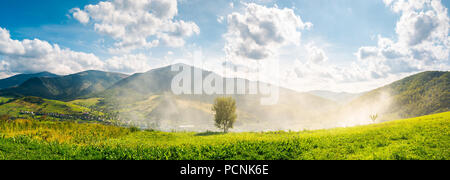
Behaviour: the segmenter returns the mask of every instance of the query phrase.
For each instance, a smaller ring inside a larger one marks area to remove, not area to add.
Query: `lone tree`
[[[229,128],[233,128],[233,125],[236,120],[237,116],[236,111],[236,101],[231,97],[218,97],[217,99],[216,97],[212,110],[214,111],[215,115],[215,126],[223,130],[224,133],[227,133]]]
[[[376,115],[370,115],[370,117],[374,123],[378,117],[378,114],[374,114]]]

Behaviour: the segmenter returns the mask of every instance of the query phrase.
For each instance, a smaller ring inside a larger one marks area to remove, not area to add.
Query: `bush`
[[[6,114],[2,114],[4,115],[0,115],[0,122],[5,122],[9,120],[10,118],[10,116]]]
[[[25,97],[24,96],[23,101],[35,104],[43,104],[45,102],[42,98],[38,97]]]
[[[140,128],[135,126],[132,126],[130,127],[129,128],[131,132],[136,132],[140,131]]]

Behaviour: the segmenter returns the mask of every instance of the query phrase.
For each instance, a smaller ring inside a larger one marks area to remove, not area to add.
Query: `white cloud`
[[[78,8],[75,8],[70,11],[73,15],[74,18],[80,22],[84,24],[87,24],[88,23],[90,19],[89,20],[89,16],[86,12],[82,11]]]
[[[345,67],[338,66],[329,61],[329,57],[323,48],[315,45],[315,43],[301,44],[301,30],[312,28],[312,23],[302,21],[301,17],[297,16],[292,9],[285,8],[280,10],[277,6],[270,8],[254,4],[247,4],[243,3],[245,7],[242,13],[235,12],[229,15],[227,20],[228,26],[228,31],[224,36],[226,40],[225,50],[227,57],[225,62],[234,64],[232,66],[244,66],[248,68],[247,77],[256,73],[250,69],[258,66],[260,63],[268,61],[279,60],[280,56],[296,59],[292,65],[292,62],[282,65],[282,70],[278,80],[271,78],[277,75],[269,72],[259,78],[266,78],[268,83],[280,82],[282,86],[300,90],[329,89],[333,90],[344,87],[347,89],[353,84],[365,81],[383,75],[375,73],[379,71],[384,72],[386,68],[386,65],[380,66],[384,61],[370,62],[356,61]],[[378,52],[376,48],[363,48],[360,53],[361,57],[377,56]],[[359,89],[352,88],[351,91],[367,90],[367,85]],[[248,61],[251,60],[263,60],[265,61]],[[375,87],[371,83],[369,87]],[[236,59],[241,60],[236,62]]]
[[[374,87],[381,85],[406,76],[419,71],[436,70],[449,70],[450,38],[449,36],[450,22],[446,9],[439,0],[384,0],[385,4],[401,16],[397,23],[395,31],[398,36],[394,39],[378,36],[378,45],[362,47],[356,52],[357,61],[352,63],[352,67],[346,68],[341,71],[335,68],[328,66],[315,67],[309,64],[303,65],[304,64],[297,65],[297,74],[315,74],[308,71],[332,72],[333,77],[327,80],[334,79],[333,83],[321,83],[326,84],[341,83],[334,85],[344,87],[350,85],[357,87],[361,86]],[[316,79],[315,82],[322,82],[328,79]],[[344,78],[335,77],[339,74]],[[320,75],[315,76],[320,78]]]
[[[16,40],[12,40],[10,37],[10,33],[6,29],[0,28],[0,53],[4,55],[23,54],[25,53],[25,48],[20,41]]]
[[[98,59],[95,55],[86,53],[76,52],[66,49],[62,49],[57,45],[53,45],[45,41],[42,41],[38,39],[31,40],[27,39],[20,41],[11,39],[9,31],[0,27],[0,53],[3,57],[1,60],[2,67],[1,71],[20,73],[25,72],[31,72],[50,71],[55,73],[64,74],[72,73],[90,69],[96,69],[103,66],[103,62]]]
[[[438,18],[431,10],[426,13],[422,12],[407,12],[407,14],[402,15],[401,19],[397,25],[396,31],[399,36],[399,42],[403,43],[408,46],[412,46],[420,44],[424,41],[431,40],[432,34],[436,29],[440,23]],[[440,35],[435,33],[433,34],[438,36]]]
[[[407,1],[401,0],[384,0],[385,4],[390,7],[393,11],[401,14],[400,20],[396,24],[397,41],[379,36],[378,39],[378,46],[362,47],[358,50],[357,54],[358,60],[376,68],[371,69],[374,73],[384,77],[389,74],[412,72],[427,70],[444,70],[449,68],[450,39],[448,35],[450,26],[449,18],[447,15],[447,9],[443,7],[439,0],[411,0]]]
[[[288,79],[293,78],[305,82],[305,80],[314,83],[322,83],[339,82],[343,83],[358,80],[364,79],[365,74],[361,67],[354,63],[347,67],[340,67],[333,64],[328,61],[328,56],[322,48],[316,46],[311,43],[303,46],[303,49],[305,49],[305,54],[304,59],[296,59],[293,64],[289,64],[290,70],[288,70]]]
[[[309,45],[306,45],[307,54],[309,59],[307,59],[311,62],[316,64],[325,62],[329,59],[328,58],[323,49],[317,47],[311,44],[307,44]]]
[[[375,46],[366,46],[359,48],[355,55],[357,59],[349,65],[340,67],[326,61],[321,60],[328,57],[322,49],[309,44],[304,47],[306,55],[296,61],[286,73],[285,78],[282,82],[287,86],[303,90],[326,89],[338,91],[344,89],[348,91],[366,91],[371,89],[391,82],[420,71],[433,70],[449,70],[450,37],[449,36],[450,21],[447,15],[447,9],[443,6],[439,0],[384,0],[385,4],[395,12],[400,14],[401,16],[397,23],[395,30],[397,36],[391,39],[378,35],[378,44]]]
[[[224,19],[225,19],[224,16],[218,16],[217,21],[217,22],[222,23],[223,23]]]
[[[118,57],[113,57],[103,61],[93,54],[73,51],[69,49],[61,49],[58,45],[37,39],[31,40],[25,39],[21,41],[11,39],[9,31],[0,27],[0,56],[3,56],[0,60],[0,77],[4,77],[12,75],[16,73],[30,73],[46,71],[64,75],[92,69],[101,70],[121,72],[126,73],[143,72],[149,70],[148,57],[142,54],[132,55],[125,55]]]
[[[111,36],[116,42],[110,52],[126,52],[140,48],[151,48],[162,44],[173,47],[179,47],[185,45],[185,38],[201,33],[199,27],[193,22],[186,22],[182,20],[175,20],[174,18],[178,12],[176,0],[114,0],[110,1],[103,1],[98,3],[85,6],[83,10],[74,9],[73,16],[82,23],[86,23],[90,20],[94,22],[94,27],[97,32]],[[83,17],[86,14],[88,18]]]
[[[225,51],[228,59],[243,59],[258,60],[265,59],[274,55],[280,47],[289,44],[300,44],[301,30],[309,28],[313,25],[308,22],[303,22],[301,18],[295,14],[293,10],[288,8],[280,9],[277,6],[270,8],[252,3],[247,4],[243,3],[245,8],[243,13],[235,12],[227,16],[228,30],[224,36],[226,40]]]
[[[145,72],[151,69],[150,65],[146,62],[149,60],[148,57],[143,54],[136,54],[134,55],[126,55],[118,57],[119,56],[115,56],[107,60],[106,59],[105,69],[109,70],[110,71],[126,73]]]

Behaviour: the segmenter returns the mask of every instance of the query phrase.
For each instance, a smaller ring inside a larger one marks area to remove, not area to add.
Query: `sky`
[[[203,68],[220,73],[227,68],[239,69],[232,75],[269,82],[299,91],[322,90],[353,92],[361,92],[373,89],[418,72],[434,70],[446,71],[450,69],[449,55],[450,49],[448,0],[279,0],[98,0],[43,0],[39,1],[25,0],[2,0],[0,4],[0,65],[0,77],[4,78],[15,74],[47,71],[59,74],[69,74],[92,69],[125,73],[129,74],[146,71],[178,62],[192,63],[197,59],[201,59]],[[269,67],[269,72],[262,69]]]

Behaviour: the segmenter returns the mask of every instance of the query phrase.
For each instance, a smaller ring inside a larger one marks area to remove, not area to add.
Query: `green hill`
[[[372,113],[381,115],[384,120],[391,120],[397,118],[407,118],[420,116],[430,114],[450,111],[450,72],[441,72],[434,71],[430,72],[424,72],[410,76],[383,87],[371,91],[358,98],[349,104],[346,108],[353,110],[366,108],[373,109]]]
[[[94,93],[102,91],[113,85],[113,84],[126,77],[126,75],[118,73],[114,73],[98,71],[86,71],[70,75],[57,77],[44,77],[32,78],[26,81],[22,84],[20,86],[6,89],[0,91],[0,95],[5,96],[33,96],[40,97],[48,99],[61,100],[72,100]]]
[[[450,72],[425,72],[412,76],[408,77],[400,81],[398,81],[379,90],[388,89],[391,93],[391,97],[393,95],[394,101],[389,112],[394,113],[398,113],[402,117],[413,117],[430,114],[449,111],[450,109]]]
[[[325,130],[296,132],[234,133],[225,134],[209,132],[204,133],[182,132],[171,133],[152,131],[141,131],[134,128],[127,128],[94,124],[81,124],[54,122],[42,122],[25,120],[7,121],[0,121],[0,159],[98,159],[141,160],[146,159],[155,160],[287,160],[306,159],[393,159],[397,160],[410,159],[427,159],[450,160],[450,112],[426,116],[363,126]]]
[[[18,86],[24,82],[31,78],[40,77],[58,77],[58,75],[47,72],[39,72],[41,73],[29,74],[21,74],[15,75],[11,77],[3,79],[0,79],[0,89],[3,89]]]
[[[10,98],[0,103],[0,115],[7,115],[11,118],[23,118],[38,119],[42,116],[35,113],[50,113],[54,114],[75,115],[81,115],[87,113],[97,116],[103,115],[103,113],[96,111],[94,111],[85,106],[80,105],[75,102],[64,102],[56,100],[51,100],[45,99],[38,97],[23,97],[19,98]],[[64,116],[56,119],[64,120]],[[30,113],[33,112],[33,114]]]

